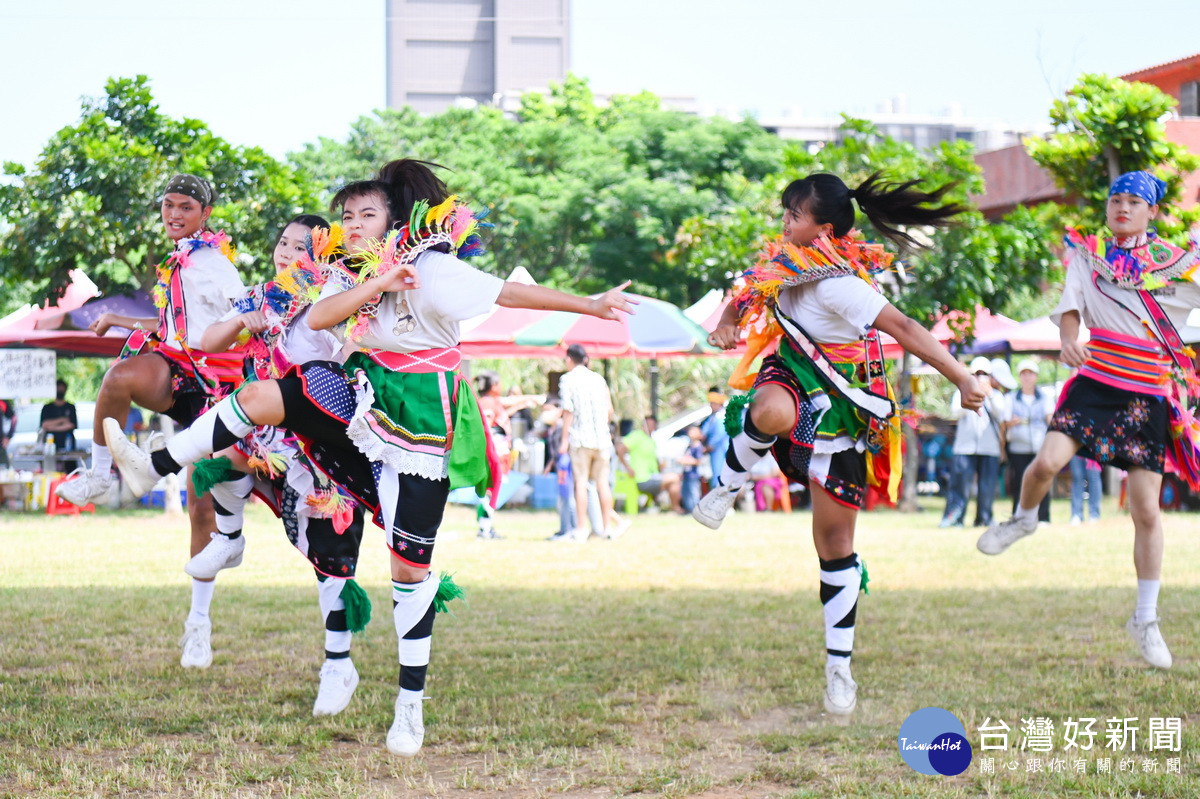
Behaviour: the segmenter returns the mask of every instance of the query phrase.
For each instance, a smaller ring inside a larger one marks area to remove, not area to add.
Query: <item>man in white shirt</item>
[[[954,461],[946,508],[940,527],[963,526],[972,482],[977,479],[975,526],[989,526],[992,521],[992,509],[997,485],[1002,447],[1001,427],[1004,417],[1004,400],[993,384],[993,364],[986,357],[975,357],[968,370],[978,378],[986,393],[986,398],[982,409],[977,412],[962,410],[957,391],[951,401],[951,413],[958,421],[953,449]]]
[[[560,378],[559,391],[562,401],[562,422],[564,433],[559,451],[570,454],[577,508],[586,508],[588,481],[595,483],[605,529],[591,531],[603,537],[617,537],[628,527],[628,523],[619,519],[615,513],[609,478],[609,469],[613,446],[609,425],[612,414],[611,398],[608,385],[602,376],[587,367],[588,357],[584,348],[579,343],[568,346],[567,356],[571,369]],[[577,539],[584,537],[582,530],[577,528],[570,537]]]

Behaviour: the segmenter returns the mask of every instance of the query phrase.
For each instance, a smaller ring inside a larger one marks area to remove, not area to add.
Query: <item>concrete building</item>
[[[882,134],[925,150],[947,141],[970,141],[980,151],[994,150],[1015,144],[1032,131],[1014,129],[999,122],[966,118],[956,105],[941,114],[921,114],[910,112],[906,97],[895,97],[875,112],[849,114],[854,117],[868,120],[877,126]],[[786,139],[803,141],[812,149],[841,139],[839,128],[843,118],[820,118],[806,117],[798,108],[781,114],[760,116],[758,120],[765,128]]]
[[[570,0],[386,0],[387,102],[389,107],[411,106],[423,113],[436,113],[464,100],[491,104],[502,95],[546,88],[551,81],[562,81],[567,75],[569,60],[569,22]]]
[[[998,219],[1018,206],[1050,201],[1061,202],[1066,199],[1050,174],[1035,163],[1021,143],[998,150],[978,154],[975,161],[982,167],[986,188],[985,195],[972,198],[989,219]],[[1180,101],[1177,118],[1166,121],[1166,135],[1169,140],[1184,146],[1194,153],[1200,153],[1200,54],[1191,56],[1121,76],[1124,81],[1149,83]],[[1200,171],[1185,178],[1182,202],[1186,207],[1200,202]]]

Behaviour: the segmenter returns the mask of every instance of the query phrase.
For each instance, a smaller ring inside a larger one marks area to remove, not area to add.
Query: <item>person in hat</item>
[[[119,360],[105,375],[96,400],[91,469],[80,469],[55,490],[61,499],[81,506],[106,496],[114,481],[112,456],[102,420],[112,416],[122,429],[132,403],[167,416],[184,429],[200,416],[214,398],[228,394],[242,382],[242,352],[205,352],[199,343],[207,328],[218,321],[246,291],[233,261],[234,254],[227,233],[212,231],[207,225],[217,197],[211,183],[202,177],[179,173],[169,180],[161,194],[160,211],[165,234],[174,244],[173,250],[157,269],[157,283],[152,293],[159,315],[154,318],[134,318],[111,313],[102,314],[90,327],[99,336],[114,326],[132,331]],[[212,661],[210,607],[214,589],[213,576],[193,576],[191,605],[181,643],[181,666],[206,669]],[[195,558],[211,541],[218,524],[211,494],[198,495],[187,480],[187,503],[191,529],[190,555]],[[249,477],[240,479],[230,493],[245,499],[250,489]]]
[[[1017,508],[1021,478],[1044,441],[1054,406],[1053,398],[1037,386],[1038,364],[1031,359],[1027,358],[1020,361],[1017,366],[1019,389],[1010,392],[1007,396],[1005,419],[1008,490],[1013,500],[1013,513]],[[1038,506],[1038,521],[1045,523],[1050,523],[1050,499],[1049,491]]]
[[[1002,448],[1003,400],[1001,392],[1003,385],[996,377],[994,363],[985,357],[977,355],[967,368],[979,381],[985,396],[982,406],[978,411],[970,411],[963,408],[957,391],[951,401],[951,417],[957,422],[953,449],[953,461],[946,505],[940,527],[958,527],[964,525],[972,484],[976,484],[976,510],[974,521],[975,526],[986,526],[992,522],[992,509],[998,482]],[[1006,364],[999,374],[1012,380]]]
[[[1130,513],[1134,528],[1133,554],[1138,587],[1136,605],[1125,626],[1145,661],[1158,668],[1169,669],[1174,661],[1160,629],[1157,605],[1164,540],[1159,500],[1165,463],[1195,491],[1200,489],[1200,427],[1190,409],[1200,395],[1191,349],[1182,337],[1190,311],[1200,303],[1200,286],[1194,282],[1200,248],[1181,249],[1159,238],[1151,228],[1167,189],[1165,182],[1145,171],[1121,174],[1110,186],[1105,211],[1109,238],[1067,230],[1066,278],[1061,301],[1050,316],[1060,327],[1062,361],[1080,371],[1067,382],[1040,449],[1023,476],[1017,510],[1010,519],[988,529],[976,542],[980,552],[996,556],[1037,529],[1037,509],[1055,477],[1077,454],[1127,470]],[[1092,335],[1086,348],[1078,342],[1081,321]]]
[[[859,592],[868,579],[854,544],[856,523],[869,486],[882,488],[893,503],[898,495],[901,466],[900,421],[887,379],[879,331],[883,331],[955,383],[961,403],[970,410],[979,407],[985,396],[975,377],[959,363],[923,327],[889,303],[873,277],[890,268],[892,257],[881,244],[868,243],[853,227],[860,209],[876,230],[895,243],[919,246],[903,229],[907,225],[944,226],[964,207],[944,200],[948,185],[925,192],[914,181],[892,182],[877,173],[852,189],[834,174],[814,174],[790,183],[782,193],[782,236],[767,245],[757,263],[739,276],[734,296],[708,341],[727,350],[737,346],[743,329],[748,333],[747,353],[728,382],[734,388],[754,390],[749,399],[726,411],[732,432],[726,459],[710,490],[692,510],[698,522],[714,529],[720,526],[755,465],[770,451],[787,480],[811,485],[813,538],[819,565],[819,589],[825,625],[825,709],[832,714],[849,715],[857,705],[857,687],[850,669]],[[777,339],[778,350],[765,358],[757,375],[747,373],[751,363]]]

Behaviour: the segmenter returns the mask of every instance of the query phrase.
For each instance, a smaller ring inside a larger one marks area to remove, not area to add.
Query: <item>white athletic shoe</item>
[[[1038,526],[1037,516],[1030,518],[1020,518],[1013,516],[1008,520],[989,527],[979,538],[977,542],[977,547],[980,552],[990,555],[999,555],[1018,540],[1035,532]]]
[[[358,672],[349,658],[325,661],[320,670],[320,683],[318,693],[313,708],[313,717],[330,716],[338,714],[348,706],[359,681]]]
[[[162,477],[154,472],[148,452],[142,450],[126,438],[118,422],[110,417],[103,419],[103,427],[108,445],[114,463],[120,471],[125,484],[134,496],[141,497],[149,493]]]
[[[56,496],[65,501],[81,507],[107,496],[113,484],[113,478],[111,473],[99,474],[89,469],[81,468],[74,470],[71,475],[55,489]]]
[[[212,662],[212,653],[210,641],[211,631],[211,622],[207,619],[200,622],[193,622],[189,621],[185,623],[185,631],[179,643],[182,648],[180,663],[183,668],[208,668]]]
[[[1173,658],[1161,634],[1159,627],[1160,620],[1156,618],[1148,622],[1142,623],[1137,623],[1132,615],[1126,625],[1126,630],[1138,645],[1142,657],[1152,666],[1162,669],[1170,669],[1173,663]]]
[[[202,551],[189,560],[184,569],[189,576],[199,579],[210,579],[215,577],[221,569],[238,567],[242,563],[245,546],[245,536],[241,535],[234,539],[214,531],[210,536],[211,540]]]
[[[719,485],[711,490],[700,499],[692,511],[693,518],[702,524],[714,530],[718,529],[736,501],[739,490],[731,490],[728,486]]]
[[[424,733],[422,703],[421,697],[412,702],[398,696],[395,707],[395,719],[387,734],[387,749],[394,754],[410,757],[415,756],[422,746]]]
[[[852,678],[849,662],[837,662],[826,664],[826,688],[824,700],[824,708],[831,714],[844,716],[849,715],[855,710],[857,702],[857,685]]]

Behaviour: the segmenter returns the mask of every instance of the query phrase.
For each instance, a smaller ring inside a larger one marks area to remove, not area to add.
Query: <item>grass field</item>
[[[823,629],[808,514],[735,515],[716,534],[676,516],[643,516],[620,541],[545,543],[556,521],[549,513],[501,512],[501,541],[476,541],[470,512],[452,506],[440,536],[435,566],[453,572],[469,598],[438,620],[427,692],[425,749],[412,761],[390,756],[384,747],[397,673],[385,553],[378,530],[369,531],[358,575],[375,603],[376,617],[352,650],[363,680],[347,712],[327,720],[310,717],[323,641],[312,576],[263,507],[251,508],[245,565],[221,575],[213,607],[215,660],[208,671],[181,670],[176,645],[188,604],[185,521],[148,511],[77,517],[0,515],[0,797],[603,797],[635,795],[677,797],[1194,797],[1200,794],[1197,719],[1200,624],[1200,518],[1169,514],[1161,613],[1177,664],[1168,674],[1145,668],[1122,628],[1134,601],[1130,523],[1110,506],[1100,524],[1050,526],[997,559],[974,551],[975,530],[937,530],[939,506],[922,514],[864,513],[857,546],[871,574],[870,594],[860,602],[854,673],[860,685],[858,711],[847,724],[823,713]],[[909,713],[926,706],[944,707],[962,719],[977,757],[958,777],[923,776],[906,767],[897,751],[897,733]],[[1079,775],[1059,733],[1067,717],[1096,717],[1100,734]],[[1052,753],[1018,750],[1022,717],[1047,716],[1056,726]],[[1181,752],[1146,751],[1149,718],[1182,718]],[[1135,753],[1104,749],[1105,718],[1139,718]],[[988,716],[1012,727],[1008,751],[980,753],[978,728]],[[1112,774],[1097,773],[1097,757],[1112,757]],[[982,755],[995,757],[996,774],[984,773]],[[1181,774],[1166,773],[1167,757],[1179,758]],[[1048,768],[1056,756],[1069,761],[1065,772]],[[1042,757],[1046,771],[1028,771],[1032,757]]]

